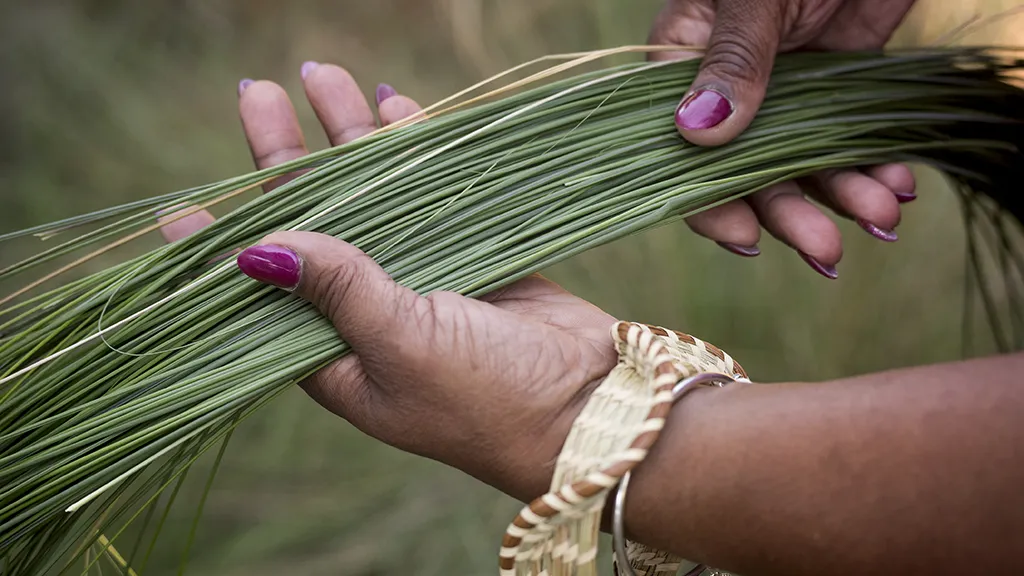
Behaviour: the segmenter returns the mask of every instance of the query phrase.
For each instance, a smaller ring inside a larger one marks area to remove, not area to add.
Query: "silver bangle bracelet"
[[[613,505],[612,529],[614,553],[618,571],[621,576],[638,576],[630,564],[629,558],[627,554],[624,526],[625,503],[631,472],[627,472],[622,478],[618,486]],[[676,384],[674,388],[672,401],[676,402],[698,387],[714,386],[719,387],[738,381],[747,381],[745,379],[718,373],[701,373],[685,379]],[[709,569],[704,565],[698,564],[683,576],[698,576]],[[728,576],[727,573],[711,569],[712,574],[718,576]]]

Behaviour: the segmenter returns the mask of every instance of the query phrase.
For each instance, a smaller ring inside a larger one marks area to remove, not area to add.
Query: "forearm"
[[[903,574],[1024,573],[1024,355],[1017,355],[889,372],[821,384],[744,385],[692,394],[676,406],[660,441],[634,475],[627,504],[626,529],[636,540],[747,575],[892,573]]]

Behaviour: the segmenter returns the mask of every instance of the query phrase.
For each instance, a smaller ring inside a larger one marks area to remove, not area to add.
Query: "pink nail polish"
[[[296,253],[285,247],[273,245],[258,245],[246,249],[237,256],[237,265],[244,274],[258,281],[288,290],[294,289],[298,285],[301,275],[301,261]]]
[[[797,252],[801,257],[810,267],[823,276],[829,279],[835,280],[838,276],[838,272],[834,266],[826,266],[809,255],[799,251]]]
[[[700,89],[684,99],[678,108],[675,116],[676,124],[681,128],[687,130],[698,130],[709,129],[719,125],[733,113],[733,107],[730,101],[723,95],[715,90],[707,89]]]
[[[390,85],[382,83],[377,86],[375,96],[377,105],[379,105],[386,100],[397,95],[397,91]]]
[[[319,63],[312,61],[307,61],[302,64],[300,70],[300,75],[303,80],[314,70],[319,66]]]
[[[857,219],[856,221],[859,226],[874,237],[887,242],[895,242],[898,240],[898,236],[895,231],[881,229],[873,224],[862,219]]]
[[[240,96],[250,85],[254,83],[254,80],[247,78],[240,80],[238,87],[238,95]]]
[[[917,195],[913,192],[907,193],[894,192],[894,195],[900,204],[911,202],[917,199]]]
[[[755,257],[761,254],[761,252],[758,246],[744,246],[737,244],[726,242],[717,242],[721,247],[735,254],[746,257]]]

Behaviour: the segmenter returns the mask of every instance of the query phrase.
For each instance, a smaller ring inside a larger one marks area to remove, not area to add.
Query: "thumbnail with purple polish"
[[[894,193],[897,200],[900,204],[911,202],[917,199],[917,195],[914,193],[898,193]]]
[[[237,257],[237,264],[240,270],[248,276],[258,281],[286,289],[293,289],[299,284],[301,270],[301,261],[296,253],[285,247],[273,245],[258,245],[245,250]]]
[[[729,100],[716,91],[705,89],[696,92],[685,99],[677,110],[676,117],[676,123],[682,128],[688,130],[699,130],[712,128],[718,125],[732,114],[733,108]]]
[[[239,82],[238,87],[238,92],[239,96],[254,82],[252,79],[246,78]]]

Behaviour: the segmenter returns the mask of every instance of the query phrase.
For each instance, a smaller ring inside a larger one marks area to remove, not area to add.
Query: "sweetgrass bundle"
[[[192,463],[213,446],[223,450],[234,426],[277,395],[350,350],[314,308],[284,291],[256,283],[240,273],[227,255],[278,229],[311,230],[341,237],[371,255],[399,282],[422,293],[443,290],[479,296],[591,248],[671,222],[777,183],[827,169],[903,161],[930,164],[950,176],[971,220],[989,231],[982,243],[999,252],[997,272],[1018,279],[1022,254],[1010,237],[1024,211],[1017,188],[1024,175],[1024,92],[1011,79],[1024,65],[1014,52],[976,47],[873,53],[788,54],[779,58],[765,105],[748,132],[727,146],[703,149],[684,142],[673,125],[673,109],[695,75],[697,62],[631,63],[557,79],[553,76],[616,51],[586,54],[460,104],[446,100],[420,116],[359,140],[262,171],[0,236],[0,241],[35,233],[49,240],[88,224],[88,229],[0,272],[0,280],[35,271],[40,277],[4,300],[0,316],[0,572],[19,575],[82,571],[100,560],[128,575],[142,571],[166,511],[157,510],[161,494],[174,492]],[[210,206],[254,189],[276,176],[301,169],[302,175],[267,194],[255,197],[194,235],[50,290],[38,288],[81,263],[155,229],[155,211]],[[1012,282],[1008,315],[992,309],[993,326],[1005,348],[1020,344],[1023,315]],[[44,274],[39,267],[73,257],[71,262]],[[123,538],[130,524],[137,538]]]

